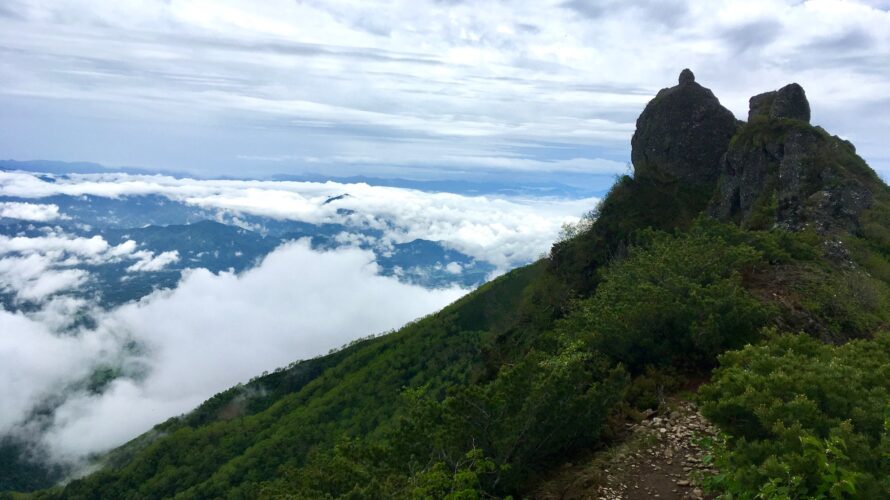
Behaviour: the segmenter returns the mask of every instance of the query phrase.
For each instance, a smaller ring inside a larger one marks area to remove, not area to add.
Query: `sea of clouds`
[[[241,273],[188,269],[175,289],[163,290],[111,310],[103,310],[89,300],[68,294],[90,279],[89,271],[77,265],[125,261],[127,274],[163,268],[179,259],[174,251],[155,254],[139,249],[136,241],[108,242],[100,236],[75,236],[51,226],[36,236],[0,235],[0,288],[38,306],[24,311],[0,311],[0,435],[26,436],[54,460],[69,463],[121,444],[170,417],[189,411],[213,394],[268,370],[324,353],[357,338],[390,330],[437,310],[469,291],[461,288],[428,289],[379,275],[374,253],[351,245],[328,251],[313,250],[308,239],[286,243],[265,257],[256,267]],[[563,226],[594,206],[596,199],[573,200],[469,196],[357,184],[185,179],[163,176],[110,174],[43,176],[22,172],[0,172],[0,195],[18,200],[0,203],[2,217],[37,222],[68,220],[58,206],[40,200],[53,195],[120,197],[152,194],[205,209],[316,223],[334,222],[379,229],[383,238],[396,243],[422,238],[439,241],[476,258],[494,263],[501,273],[545,254]],[[117,378],[97,392],[84,381],[100,370],[111,370]],[[35,408],[50,406],[54,410],[37,416]],[[94,320],[85,326],[76,321],[86,315]],[[349,193],[332,204],[324,201]]]
[[[548,249],[564,223],[576,221],[580,215],[594,207],[598,199],[558,199],[535,197],[468,196],[450,193],[431,193],[408,189],[357,184],[244,180],[200,180],[159,175],[103,174],[72,174],[54,177],[40,176],[25,172],[0,172],[0,195],[35,199],[55,195],[120,197],[139,195],[160,195],[198,207],[275,218],[317,223],[343,223],[379,229],[396,244],[422,238],[439,241],[475,258],[488,261],[505,270],[533,260]],[[331,203],[324,203],[327,199],[345,194],[350,195]],[[52,212],[53,207],[43,209]]]

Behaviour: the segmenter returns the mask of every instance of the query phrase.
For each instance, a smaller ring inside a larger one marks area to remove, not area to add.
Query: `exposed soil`
[[[673,500],[710,498],[696,485],[696,479],[704,473],[713,472],[712,468],[703,462],[703,453],[698,443],[701,438],[714,435],[717,431],[698,412],[694,403],[672,399],[660,414],[650,411],[646,411],[644,420],[638,424],[628,424],[631,432],[623,443],[573,464],[566,464],[552,477],[546,481],[532,494],[533,498],[549,500],[590,499],[626,500],[667,499]]]

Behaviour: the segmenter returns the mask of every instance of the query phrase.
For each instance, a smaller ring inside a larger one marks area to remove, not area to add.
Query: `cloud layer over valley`
[[[0,397],[5,402],[0,409],[0,434],[19,433],[42,435],[50,453],[57,459],[71,459],[119,445],[169,417],[190,410],[212,394],[271,369],[323,353],[356,338],[389,330],[445,306],[466,292],[460,289],[429,290],[377,275],[372,253],[350,248],[324,252],[312,251],[306,241],[285,245],[267,256],[261,265],[240,275],[195,269],[187,274],[175,290],[160,292],[130,304],[97,315],[97,327],[59,335],[51,326],[65,321],[51,316],[71,313],[57,303],[36,315],[0,311]],[[42,404],[58,405],[50,419],[29,419],[35,406]],[[100,390],[90,386],[97,374],[113,372],[118,376]]]
[[[576,221],[577,217],[596,206],[596,198],[573,200],[542,198],[467,196],[450,193],[428,193],[412,190],[359,184],[234,180],[196,180],[157,175],[99,174],[76,174],[54,177],[40,176],[25,172],[0,172],[0,193],[6,196],[33,199],[56,195],[116,197],[143,195],[160,195],[198,207],[273,218],[303,221],[316,224],[337,222],[382,231],[383,237],[397,243],[420,238],[441,241],[469,255],[492,263],[504,270],[535,259],[549,248],[563,223]]]
[[[409,254],[440,245],[462,252],[466,259],[435,262],[436,270],[449,277],[473,271],[494,275],[535,259],[548,250],[563,226],[597,205],[595,198],[577,200],[499,196],[470,196],[359,184],[195,179],[113,173],[56,175],[0,170],[0,297],[6,297],[0,312],[0,436],[25,438],[38,454],[69,465],[131,439],[168,418],[190,410],[215,393],[266,371],[323,353],[359,337],[386,331],[446,306],[469,290],[455,286],[421,287],[401,279],[409,270],[398,267],[387,277],[381,271],[399,245],[422,244],[408,247]],[[281,221],[328,238],[329,246],[318,247],[308,239],[272,239],[278,247],[264,252],[253,247]],[[254,250],[261,260],[238,271],[223,266],[213,273],[197,264],[194,257],[208,251],[235,255]],[[122,302],[100,302],[101,294],[120,294],[120,288],[151,276],[174,276],[168,287],[156,287]],[[193,225],[140,227],[156,216],[181,220],[186,212]],[[165,250],[146,246],[146,237],[180,246]],[[210,251],[198,246],[208,234],[216,238]],[[217,219],[226,224],[199,222],[204,218]]]

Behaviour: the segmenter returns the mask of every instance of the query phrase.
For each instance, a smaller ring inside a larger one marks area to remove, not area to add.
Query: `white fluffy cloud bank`
[[[437,310],[467,292],[461,289],[430,290],[378,275],[374,253],[350,246],[327,252],[313,251],[307,239],[286,244],[267,255],[257,267],[239,274],[187,269],[177,287],[107,311],[72,292],[92,278],[88,266],[112,262],[122,263],[122,277],[175,265],[182,257],[175,251],[151,253],[130,239],[114,244],[99,236],[75,236],[54,224],[27,233],[0,237],[0,290],[34,306],[21,314],[0,309],[0,431],[34,436],[59,460],[68,461],[119,445],[171,416],[186,412],[217,392],[268,370],[320,354],[356,338],[397,328],[408,321]],[[506,270],[532,260],[548,250],[563,225],[595,206],[597,199],[570,200],[458,195],[356,184],[188,179],[157,175],[102,174],[54,176],[0,170],[0,194],[34,200],[21,205],[36,205],[42,198],[54,195],[116,197],[158,195],[221,215],[251,215],[307,222],[343,224],[347,229],[336,238],[345,243],[374,238],[375,248],[422,238],[437,241]],[[91,374],[109,371],[120,375],[98,393],[87,390]],[[34,420],[31,409],[51,400],[56,407],[51,416]],[[96,321],[95,328],[79,327],[75,319],[86,313]],[[457,275],[464,269],[452,261],[445,269]],[[377,229],[367,235],[348,232],[348,228]]]
[[[0,202],[0,218],[7,218],[31,221],[37,221],[42,222],[54,220],[65,217],[59,211],[59,207],[52,204],[40,204],[17,202]]]
[[[137,243],[131,239],[117,245],[111,245],[102,236],[76,237],[50,228],[43,236],[0,236],[0,291],[12,294],[17,302],[43,303],[60,293],[76,289],[90,278],[90,272],[76,267],[82,265],[109,263],[124,260],[136,261],[127,268],[128,272],[157,271],[180,260],[177,251],[163,252],[157,255],[147,250],[137,250]]]
[[[169,417],[190,410],[215,393],[268,370],[323,353],[356,338],[386,331],[439,309],[466,293],[461,289],[429,290],[377,275],[373,253],[355,249],[319,252],[311,250],[307,240],[285,245],[267,256],[261,265],[240,275],[225,273],[216,275],[201,269],[190,271],[175,290],[158,293],[98,316],[98,328],[60,336],[52,332],[52,311],[32,317],[0,311],[0,433],[23,432],[30,408],[47,398],[64,393],[64,402],[55,413],[49,430],[42,438],[55,458],[66,461],[119,445]],[[124,374],[99,395],[70,385],[102,366],[114,366]]]
[[[504,270],[529,262],[548,250],[564,223],[577,221],[579,216],[594,207],[598,200],[594,198],[574,200],[538,198],[467,196],[449,193],[430,193],[407,189],[358,184],[235,180],[200,180],[159,175],[96,174],[57,177],[50,182],[29,172],[0,172],[0,191],[10,196],[37,198],[60,194],[76,196],[87,195],[114,197],[155,194],[204,208],[313,223],[342,223],[382,230],[387,238],[396,243],[408,242],[419,238],[440,241],[475,258],[487,261]],[[327,204],[329,198],[350,194]]]

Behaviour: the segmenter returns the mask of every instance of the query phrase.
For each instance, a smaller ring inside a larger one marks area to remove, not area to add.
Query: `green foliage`
[[[800,305],[817,328],[817,332],[824,340],[837,341],[845,341],[852,338],[870,337],[876,330],[890,323],[890,285],[875,279],[863,270],[855,268],[837,268],[821,266],[798,267],[800,272],[794,287],[800,298]]]
[[[890,189],[886,186],[882,185],[876,188],[875,198],[871,207],[864,211],[860,218],[858,235],[846,239],[855,260],[866,270],[876,278],[890,285],[890,223]]]
[[[448,467],[444,462],[437,462],[431,467],[413,476],[411,482],[413,487],[410,492],[410,496],[414,498],[439,498],[447,500],[474,500],[487,497],[482,487],[482,478],[487,475],[495,474],[508,470],[504,467],[499,468],[492,460],[484,457],[481,450],[474,449],[466,453],[463,460],[457,463],[453,469]]]
[[[456,386],[441,401],[424,388],[406,390],[396,425],[375,439],[344,440],[331,450],[313,453],[303,467],[285,467],[282,477],[259,486],[262,494],[270,496],[293,495],[297,498],[355,498],[378,497],[471,498],[517,492],[526,478],[563,454],[595,443],[608,412],[622,397],[627,380],[623,370],[613,368],[573,344],[555,355],[534,352],[516,364],[505,368],[491,381],[485,384]]]
[[[11,436],[0,436],[0,492],[11,490],[25,490],[43,487],[61,479],[65,471],[61,466],[48,466],[44,465],[46,457],[39,455],[35,456],[28,443]],[[27,457],[31,460],[22,460],[22,457]]]
[[[648,409],[656,409],[661,407],[668,395],[677,393],[684,378],[677,370],[672,367],[657,368],[653,366],[647,366],[643,373],[633,378],[627,390],[626,401],[633,409],[640,411]]]
[[[669,230],[688,227],[697,218],[707,205],[713,191],[710,187],[677,182],[664,184],[650,180],[640,180],[627,176],[621,176],[616,182],[591,217],[596,219],[589,229],[581,232],[574,238],[558,242],[553,246],[550,256],[551,269],[575,293],[582,296],[592,294],[599,282],[598,270],[611,262],[624,256],[626,249],[635,233],[646,228]]]
[[[821,129],[814,127],[803,121],[789,118],[776,118],[768,119],[762,116],[757,116],[738,130],[731,140],[731,146],[741,143],[762,147],[771,143],[783,143],[790,132],[796,131],[815,132],[820,136],[827,138],[828,134]]]
[[[702,219],[688,232],[673,236],[651,231],[639,236],[642,245],[630,248],[627,258],[615,263],[604,271],[602,281],[593,297],[579,303],[577,309],[562,322],[560,329],[570,335],[580,335],[589,343],[591,350],[604,353],[614,360],[624,363],[635,373],[649,365],[668,365],[706,368],[724,349],[741,346],[754,339],[758,330],[772,316],[772,311],[746,291],[742,282],[742,275],[768,264],[764,255],[755,245],[770,249],[779,256],[781,245],[772,238],[766,238],[767,245],[759,245],[759,239],[741,242],[744,232]]]
[[[824,344],[805,335],[773,335],[767,342],[726,353],[720,357],[721,367],[714,372],[713,382],[700,389],[703,413],[726,433],[726,441],[715,445],[716,461],[722,473],[711,480],[711,486],[737,498],[882,498],[890,497],[890,456],[887,449],[890,429],[890,334],[884,333],[871,340],[853,341],[841,346]]]
[[[628,379],[621,368],[611,368],[601,359],[581,350],[580,344],[573,344],[554,356],[533,352],[513,366],[505,367],[492,382],[485,385],[475,385],[457,388],[440,402],[417,396],[400,425],[400,443],[415,443],[410,454],[423,462],[440,459],[450,468],[456,468],[456,461],[477,447],[497,465],[495,471],[486,478],[487,490],[513,492],[527,474],[549,463],[553,458],[594,443],[610,408],[621,400]]]

